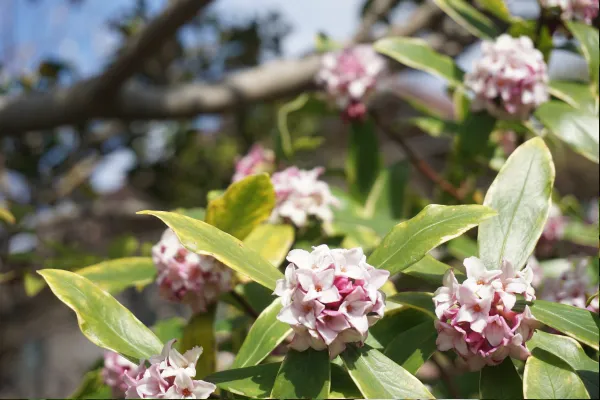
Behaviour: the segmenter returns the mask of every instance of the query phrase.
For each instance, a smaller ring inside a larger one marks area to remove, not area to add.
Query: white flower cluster
[[[464,259],[468,279],[460,285],[452,270],[448,270],[444,278],[444,286],[436,291],[433,299],[436,314],[439,319],[434,322],[439,335],[436,342],[439,351],[454,350],[472,371],[480,370],[486,365],[499,365],[507,356],[525,360],[530,354],[524,343],[530,339],[537,324],[527,305],[523,311],[515,311],[516,294],[520,294],[528,301],[535,300],[535,291],[531,284],[533,273],[529,267],[517,272],[509,262],[503,261],[501,270],[487,270],[482,261],[475,257]]]
[[[359,45],[338,51],[325,54],[322,59],[321,68],[316,77],[317,83],[323,86],[329,96],[333,98],[347,119],[360,119],[364,117],[367,111],[365,104],[369,94],[374,90],[377,81],[386,70],[386,60],[369,45]]]
[[[202,352],[202,347],[195,347],[187,351],[183,355],[171,347],[176,340],[171,340],[165,345],[161,354],[150,358],[150,367],[145,367],[145,360],[142,361],[135,375],[127,373],[123,375],[124,381],[127,386],[126,398],[173,399],[207,399],[216,389],[216,385],[200,380],[194,380],[196,373],[195,365]]]
[[[599,0],[541,0],[540,4],[545,8],[548,9],[556,8],[560,10],[562,20],[578,20],[592,25],[593,20],[598,16],[599,10]]]
[[[298,351],[304,351],[310,347],[316,350],[328,349],[332,360],[345,349],[347,343],[357,343],[361,346],[368,336],[368,328],[383,317],[385,306],[385,295],[379,290],[389,278],[389,271],[377,269],[368,264],[361,248],[355,248],[350,250],[336,249],[329,249],[327,245],[319,245],[311,253],[297,249],[290,251],[286,259],[290,262],[285,271],[285,279],[279,280],[274,293],[282,298],[283,308],[278,315],[279,320],[290,325],[295,332],[290,347]]]
[[[495,42],[485,41],[482,45],[482,55],[475,63],[473,71],[467,74],[465,78],[465,85],[475,93],[473,104],[475,110],[486,109],[490,114],[503,119],[527,119],[538,106],[549,99],[547,67],[541,52],[535,48],[533,42],[527,37],[514,38],[504,33]]]
[[[231,270],[211,256],[199,255],[189,251],[180,243],[173,230],[167,229],[163,234],[160,241],[152,248],[152,258],[158,270],[157,281],[162,295],[169,300],[189,304],[194,312],[201,312],[206,311],[207,307],[217,301],[221,293],[231,290]]]
[[[296,227],[302,227],[306,225],[310,216],[314,216],[324,222],[330,222],[333,218],[332,206],[336,206],[340,203],[332,194],[327,183],[317,178],[323,173],[323,168],[315,168],[311,170],[302,170],[295,167],[290,167],[280,172],[274,173],[272,177],[272,181],[276,195],[276,205],[270,218],[270,222],[275,223],[285,220],[290,220]]]

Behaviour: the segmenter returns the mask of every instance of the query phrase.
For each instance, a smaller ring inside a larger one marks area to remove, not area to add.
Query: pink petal
[[[294,264],[299,268],[304,269],[310,269],[313,265],[313,259],[310,252],[299,249],[294,249],[289,252],[286,258],[288,261]]]

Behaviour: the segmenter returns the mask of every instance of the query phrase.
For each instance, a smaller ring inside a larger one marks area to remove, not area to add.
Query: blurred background
[[[169,0],[1,0],[0,11],[0,204],[14,213],[18,224],[0,227],[0,397],[65,397],[75,389],[85,371],[97,361],[102,352],[79,333],[74,314],[43,287],[33,271],[42,268],[78,268],[111,258],[147,254],[164,229],[157,219],[135,216],[137,210],[205,206],[208,192],[224,188],[230,183],[236,158],[257,141],[274,148],[281,128],[279,109],[301,91],[312,88],[312,81],[225,108],[173,118],[167,113],[146,113],[143,118],[119,118],[118,105],[97,103],[98,112],[78,118],[76,124],[36,124],[37,114],[26,107],[2,112],[3,100],[39,91],[56,91],[97,76],[127,51],[127,44],[169,5]],[[218,84],[232,74],[263,67],[281,59],[299,60],[309,57],[324,37],[342,44],[370,40],[394,31],[422,37],[438,50],[457,58],[460,66],[467,70],[478,55],[479,42],[451,20],[434,11],[426,22],[415,28],[415,17],[427,9],[428,1],[387,0],[388,12],[380,16],[372,14],[381,0],[217,0],[169,37],[160,37],[160,44],[135,68],[130,84],[164,88],[197,82]],[[326,166],[326,180],[340,186],[345,157],[346,127],[335,111],[308,109],[290,115],[286,124],[296,137],[314,137],[320,145],[300,151],[294,161],[303,167]],[[374,100],[390,124],[417,113],[406,99],[415,98],[449,119],[455,114],[443,81],[419,72],[400,68],[388,77],[384,89]],[[584,204],[598,195],[598,167],[555,142],[553,147],[558,173],[557,187],[562,195],[571,194]],[[129,290],[118,298],[146,324],[171,315],[185,315],[185,311],[158,299],[155,286],[147,286],[143,291]],[[415,126],[397,125],[412,147],[433,166],[442,172],[451,141],[443,137],[434,137]],[[572,80],[587,74],[584,60],[559,50],[550,59],[551,76]],[[514,15],[533,18],[539,11],[536,0],[506,1]],[[387,165],[404,159],[404,153],[384,134],[380,139]],[[413,172],[408,190],[416,196],[428,196],[432,191],[431,183]]]

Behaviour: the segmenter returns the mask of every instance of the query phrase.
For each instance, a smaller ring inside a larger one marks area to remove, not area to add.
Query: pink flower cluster
[[[339,108],[343,110],[343,115],[349,119],[362,119],[368,111],[365,104],[368,96],[374,89],[378,79],[386,69],[386,61],[369,45],[360,45],[325,54],[322,59],[321,68],[316,77],[317,83],[323,86],[331,98],[335,100]]]
[[[522,312],[515,311],[516,294],[523,295],[527,301],[535,300],[535,292],[531,284],[533,277],[530,267],[517,272],[509,262],[503,261],[501,270],[487,270],[482,261],[475,257],[471,257],[464,260],[468,279],[460,285],[452,270],[448,270],[444,278],[444,286],[436,291],[433,299],[437,318],[435,325],[439,335],[436,341],[438,350],[443,351],[454,349],[470,370],[476,371],[487,365],[499,365],[507,356],[525,360],[530,354],[524,343],[530,339],[537,324],[527,305]]]
[[[128,387],[124,380],[124,375],[127,374],[131,376],[137,376],[139,367],[117,353],[110,351],[106,351],[104,354],[104,366],[101,373],[104,383],[111,388],[113,398],[123,398]]]
[[[508,119],[527,119],[533,110],[549,99],[547,67],[541,52],[535,48],[533,42],[527,37],[514,38],[504,33],[495,42],[485,41],[482,45],[482,55],[475,63],[473,71],[467,74],[465,78],[465,85],[475,93],[473,104],[475,110],[487,109],[489,113],[499,118]]]
[[[548,218],[544,227],[542,234],[543,239],[549,241],[554,242],[563,238],[566,225],[567,219],[562,213],[561,209],[553,203],[550,208]]]
[[[136,374],[128,374],[122,375],[127,386],[126,398],[184,399],[207,399],[216,389],[216,385],[200,380],[193,380],[196,374],[195,365],[202,352],[202,347],[195,347],[182,354],[171,347],[176,340],[171,340],[165,345],[161,354],[150,358],[150,367],[145,367],[145,360],[142,361]]]
[[[265,148],[258,144],[253,145],[248,154],[241,158],[236,162],[234,175],[231,181],[236,182],[248,176],[265,172],[270,173],[274,171],[275,167],[275,155],[273,151]]]
[[[206,311],[207,306],[214,303],[222,292],[231,291],[231,270],[213,257],[201,255],[191,252],[184,248],[175,234],[172,230],[168,229],[163,233],[160,241],[152,247],[152,258],[158,270],[157,281],[162,296],[171,301],[189,304],[194,312],[201,312]]]
[[[556,8],[560,10],[562,20],[577,20],[582,21],[588,24],[592,24],[593,20],[598,16],[599,10],[599,0],[541,0],[541,6],[547,9]]]
[[[285,279],[278,280],[275,294],[281,297],[283,307],[277,318],[292,327],[294,334],[290,347],[298,351],[304,351],[310,347],[316,350],[328,349],[332,360],[346,348],[346,343],[363,343],[368,335],[368,328],[384,316],[385,296],[379,289],[385,284],[389,276],[389,271],[377,269],[368,264],[361,248],[355,248],[350,250],[338,249],[329,249],[327,245],[320,245],[311,252],[297,249],[290,251],[286,259],[290,262],[285,271]]]
[[[332,195],[327,183],[318,179],[323,172],[323,168],[317,168],[310,170],[301,170],[296,167],[290,167],[280,172],[274,173],[272,177],[272,181],[276,195],[276,205],[269,222],[275,223],[285,220],[290,220],[296,227],[302,227],[306,225],[310,216],[314,216],[324,222],[330,222],[333,218],[333,213],[330,207],[339,205],[338,200]]]
[[[586,307],[586,302],[589,297],[598,291],[598,284],[594,285],[590,283],[590,279],[588,272],[590,267],[587,260],[583,260],[574,264],[569,268],[564,271],[556,278],[546,278],[542,283],[543,288],[540,298],[546,300],[570,305],[581,308],[585,308],[593,312],[599,313],[599,302],[597,297]]]

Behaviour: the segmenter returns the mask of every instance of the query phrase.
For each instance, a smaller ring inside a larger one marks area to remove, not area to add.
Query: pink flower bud
[[[491,114],[499,118],[524,120],[528,118],[533,110],[549,99],[547,67],[541,52],[535,48],[533,42],[527,37],[513,38],[505,33],[497,38],[495,42],[486,41],[482,45],[482,55],[475,63],[473,70],[465,76],[465,85],[474,92],[475,96],[473,106],[475,110],[485,109]]]
[[[113,397],[118,398],[123,398],[128,387],[124,379],[124,375],[136,376],[138,372],[138,366],[128,360],[117,353],[110,351],[106,351],[104,354],[104,366],[101,373],[104,383],[111,388]]]
[[[201,255],[191,252],[181,245],[173,230],[167,229],[163,234],[160,241],[152,248],[152,257],[158,271],[157,280],[161,295],[171,301],[180,302],[190,305],[195,312],[203,312],[210,305],[216,302],[221,293],[231,290],[231,270],[213,257]]]
[[[235,171],[232,181],[235,182],[252,175],[265,172],[270,173],[274,171],[275,167],[275,155],[273,151],[265,148],[258,144],[254,144],[247,155],[241,158],[236,162]]]
[[[348,250],[338,249],[330,250],[327,245],[316,246],[312,252],[297,249],[291,251],[287,258],[290,263],[286,270],[286,278],[278,281],[275,293],[282,298],[284,306],[278,316],[279,320],[290,325],[296,333],[290,347],[299,351],[303,351],[310,347],[319,351],[327,348],[332,359],[346,348],[346,343],[357,343],[361,346],[368,334],[368,328],[382,318],[385,307],[385,295],[379,290],[389,278],[389,272],[376,269],[366,263],[366,259],[361,248]]]

